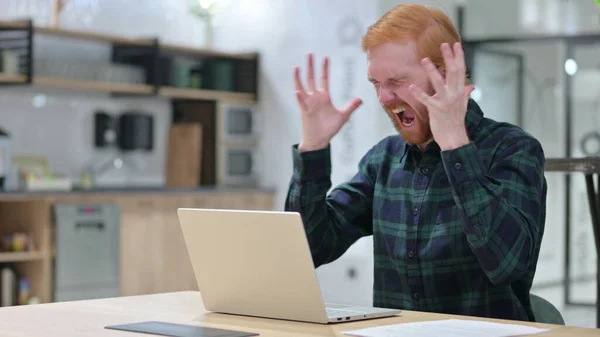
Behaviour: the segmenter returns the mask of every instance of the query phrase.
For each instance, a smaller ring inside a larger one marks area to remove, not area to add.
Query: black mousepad
[[[212,328],[192,325],[187,325],[164,322],[152,321],[143,322],[109,326],[104,327],[107,329],[120,330],[124,331],[146,333],[150,334],[174,337],[240,337],[257,336],[260,334],[246,332]]]

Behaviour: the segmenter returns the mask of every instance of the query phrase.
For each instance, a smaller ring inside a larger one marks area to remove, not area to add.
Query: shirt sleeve
[[[444,167],[451,184],[455,201],[462,218],[467,239],[483,270],[493,284],[507,284],[522,277],[536,261],[542,235],[545,218],[546,182],[544,175],[545,160],[542,148],[538,141],[528,136],[511,137],[509,144],[495,154],[490,164],[486,166],[476,146],[472,143],[456,149],[442,152]]]
[[[315,151],[299,152],[295,144],[293,148],[293,173],[290,183],[285,203],[285,210],[299,212],[303,220],[315,267],[334,261],[338,258],[354,243],[362,237],[372,234],[372,205],[374,185],[368,171],[369,153],[361,159],[357,172],[351,180],[336,187],[327,195],[331,185],[331,171],[330,148]]]

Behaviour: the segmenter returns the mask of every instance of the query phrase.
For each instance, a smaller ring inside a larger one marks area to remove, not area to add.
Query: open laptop
[[[291,212],[226,210],[178,208],[178,216],[194,273],[205,307],[207,311],[231,314],[317,323],[333,323],[392,316],[398,314],[400,310],[337,304],[325,304],[323,299],[300,214]]]

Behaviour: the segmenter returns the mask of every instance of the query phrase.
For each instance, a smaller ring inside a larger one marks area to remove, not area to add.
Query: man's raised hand
[[[333,106],[329,90],[329,60],[326,56],[322,64],[322,71],[320,79],[320,86],[318,89],[315,82],[314,62],[312,54],[308,54],[306,88],[305,89],[300,78],[300,67],[294,67],[295,87],[296,97],[301,111],[302,131],[302,138],[298,148],[300,152],[319,150],[327,147],[334,136],[335,136],[350,117],[351,113],[362,104],[361,100],[357,98],[352,99],[341,109],[337,109]]]

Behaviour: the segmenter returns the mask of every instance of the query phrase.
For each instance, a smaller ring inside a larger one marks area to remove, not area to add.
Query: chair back
[[[533,312],[534,313],[536,322],[552,324],[565,325],[565,322],[560,312],[553,304],[541,297],[534,294],[530,294],[530,299]]]

